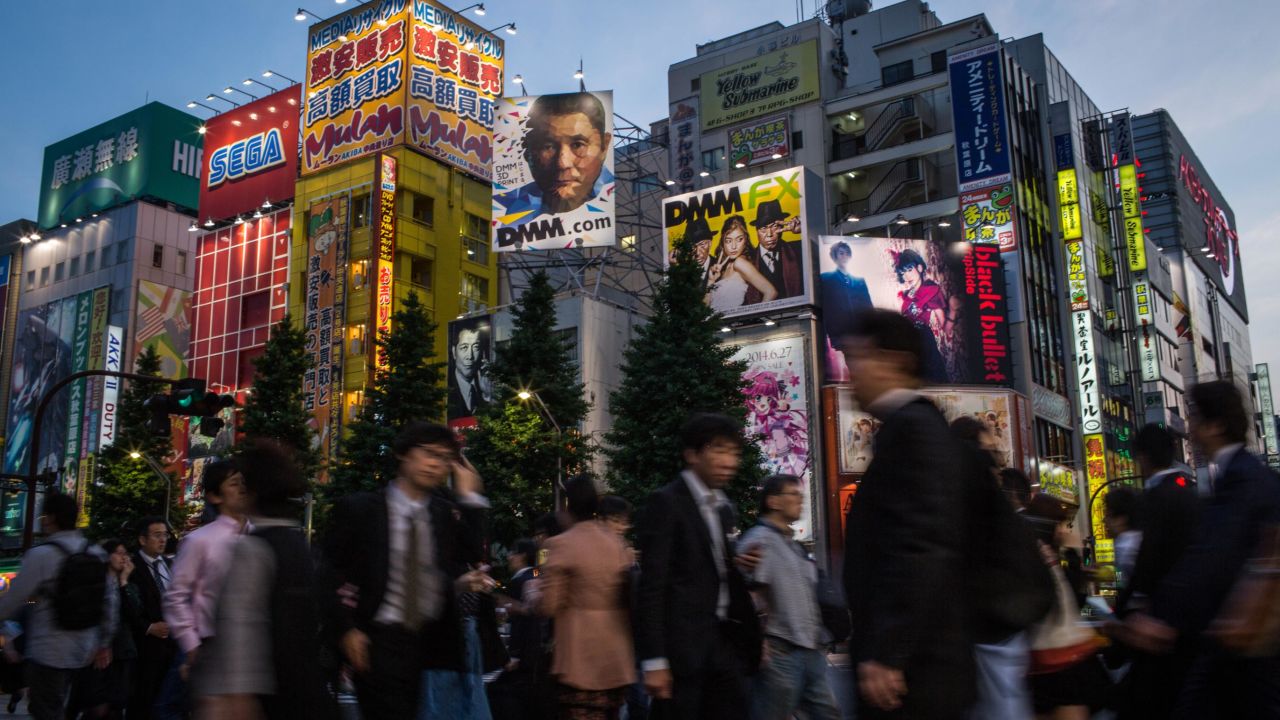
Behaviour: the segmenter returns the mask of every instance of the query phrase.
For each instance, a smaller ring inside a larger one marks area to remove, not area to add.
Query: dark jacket
[[[138,587],[130,581],[118,589],[120,604],[120,621],[112,645],[112,654],[114,660],[136,660],[138,656],[138,645],[137,640],[145,631],[148,623],[143,621],[143,611],[141,598]]]
[[[133,554],[134,570],[127,581],[136,588],[141,604],[140,611],[132,619],[139,663],[168,667],[177,650],[176,643],[170,638],[164,639],[146,635],[147,628],[153,624],[165,621],[162,606],[162,596],[151,568],[140,553]],[[160,561],[168,565],[172,578],[172,567],[168,560],[162,558]]]
[[[1197,489],[1189,473],[1167,473],[1156,486],[1144,492],[1142,519],[1142,540],[1129,582],[1119,593],[1117,599],[1117,612],[1123,615],[1137,604],[1146,602],[1177,563],[1193,537],[1198,520],[1199,500]]]
[[[804,294],[804,279],[803,254],[801,242],[787,242],[779,239],[777,249],[779,258],[771,271],[763,258],[764,252],[763,247],[757,248],[755,264],[760,273],[770,282],[777,291],[777,299],[796,297]],[[744,298],[744,304],[750,305],[762,302],[763,295],[753,287],[749,287]]]
[[[903,671],[907,687],[904,716],[926,718],[955,716],[974,700],[975,680],[971,641],[965,626],[967,607],[962,561],[965,552],[965,497],[960,448],[941,413],[928,400],[918,398],[889,413],[875,439],[874,457],[852,500],[846,524],[844,585],[854,626],[849,649],[852,662],[874,661]]]
[[[330,566],[332,591],[329,604],[332,624],[338,637],[354,627],[368,633],[386,592],[389,566],[389,523],[386,493],[382,491],[348,496],[337,504],[325,545],[325,553]],[[470,564],[482,561],[482,510],[461,507],[441,493],[430,498],[429,511],[438,568],[450,578],[456,578],[467,572]],[[460,609],[451,583],[446,583],[444,611],[438,620],[424,625],[421,632],[424,669],[463,669],[464,651]]]
[[[865,279],[851,276],[836,270],[820,274],[820,297],[824,331],[829,339],[833,348],[839,349],[845,339],[851,332],[852,323],[858,311],[871,308],[872,304]]]
[[[641,563],[638,616],[635,627],[638,659],[666,658],[675,677],[694,676],[710,666],[711,654],[719,649],[719,619],[717,615],[720,583],[711,535],[686,481],[681,476],[650,496],[638,528]],[[725,542],[729,592],[728,628],[749,673],[759,664],[761,629],[744,579],[732,561],[732,544],[726,536]],[[721,512],[721,527],[727,531],[733,528],[732,512]]]

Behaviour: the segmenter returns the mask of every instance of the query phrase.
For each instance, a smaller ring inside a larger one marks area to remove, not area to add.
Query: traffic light
[[[201,433],[210,437],[215,436],[224,423],[217,415],[221,410],[236,405],[234,397],[206,391],[206,380],[197,378],[185,378],[175,382],[169,394],[152,396],[145,404],[152,414],[148,426],[153,433],[159,436],[167,436],[170,431],[169,415],[189,416],[197,418]]]

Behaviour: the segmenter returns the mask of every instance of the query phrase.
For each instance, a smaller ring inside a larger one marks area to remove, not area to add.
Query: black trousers
[[[423,668],[421,654],[421,638],[399,626],[375,625],[370,631],[369,657],[370,672],[354,677],[362,716],[371,720],[399,718],[416,718],[421,694]]]
[[[1234,657],[1218,649],[1204,649],[1196,657],[1187,676],[1172,716],[1176,720],[1280,720],[1280,657],[1255,659]]]
[[[130,719],[148,720],[155,716],[154,707],[172,663],[172,654],[167,653],[162,656],[140,657],[135,664],[135,673],[127,713]]]
[[[718,634],[717,645],[705,667],[698,673],[686,675],[675,675],[672,699],[665,701],[653,701],[650,717],[656,720],[739,720],[748,716],[747,681],[739,652],[722,629]]]

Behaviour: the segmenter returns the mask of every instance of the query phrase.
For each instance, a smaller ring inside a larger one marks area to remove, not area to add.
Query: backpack
[[[57,543],[49,543],[65,556],[53,584],[53,593],[50,598],[57,627],[64,630],[76,631],[91,628],[102,623],[104,612],[104,603],[107,590],[107,564],[105,560],[89,552],[90,543],[86,540],[82,550],[73,553]]]

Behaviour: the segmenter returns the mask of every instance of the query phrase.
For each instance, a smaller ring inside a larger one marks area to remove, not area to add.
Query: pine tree
[[[349,425],[348,431],[340,442],[337,462],[332,466],[329,483],[322,492],[329,503],[350,493],[378,489],[395,476],[396,463],[390,447],[399,430],[414,420],[437,421],[444,417],[447,392],[443,384],[443,362],[435,360],[434,335],[437,327],[415,293],[410,292],[399,311],[393,314],[391,332],[382,334],[376,341],[378,349],[386,351],[387,367],[374,373],[374,379],[365,392],[365,401],[358,419]]]
[[[555,292],[546,274],[540,271],[531,276],[530,283],[513,310],[513,330],[510,340],[498,349],[490,374],[494,381],[494,399],[478,416],[478,427],[468,436],[466,454],[484,479],[486,492],[491,503],[490,524],[495,541],[506,546],[533,531],[533,523],[539,516],[552,510],[554,486],[558,475],[563,480],[586,469],[594,451],[590,443],[578,430],[589,409],[577,368],[571,361],[566,343],[556,332]],[[518,394],[526,391],[537,396],[522,400]]]
[[[151,396],[167,392],[165,383],[140,381],[125,381],[126,388],[117,406],[115,442],[98,454],[94,483],[89,489],[89,536],[98,539],[116,537],[131,539],[135,523],[147,515],[165,516],[166,481],[169,485],[170,523],[177,528],[183,527],[189,510],[180,503],[182,495],[180,482],[169,472],[162,478],[141,458],[130,457],[133,452],[146,456],[163,468],[173,452],[171,437],[154,435],[148,427],[152,412],[144,405]],[[153,346],[147,346],[138,356],[134,370],[136,374],[154,377],[159,376],[160,358]]]
[[[611,491],[627,499],[639,510],[653,491],[673,480],[683,467],[678,431],[691,415],[698,412],[721,413],[745,424],[746,409],[743,400],[745,363],[730,361],[737,348],[721,343],[722,318],[704,303],[705,285],[691,246],[678,242],[676,259],[654,292],[654,314],[635,336],[624,356],[623,383],[609,398],[614,424],[605,438],[605,452],[609,460],[608,481]],[[755,493],[763,477],[759,448],[752,442],[743,446],[742,470],[726,490],[744,520],[755,515]]]
[[[303,392],[303,380],[305,372],[311,365],[311,360],[305,349],[306,335],[302,328],[293,325],[287,314],[273,329],[263,354],[255,360],[255,373],[252,390],[244,406],[242,428],[246,436],[274,439],[293,449],[307,477],[314,478],[322,466],[315,432],[309,424],[310,415],[304,407]]]

